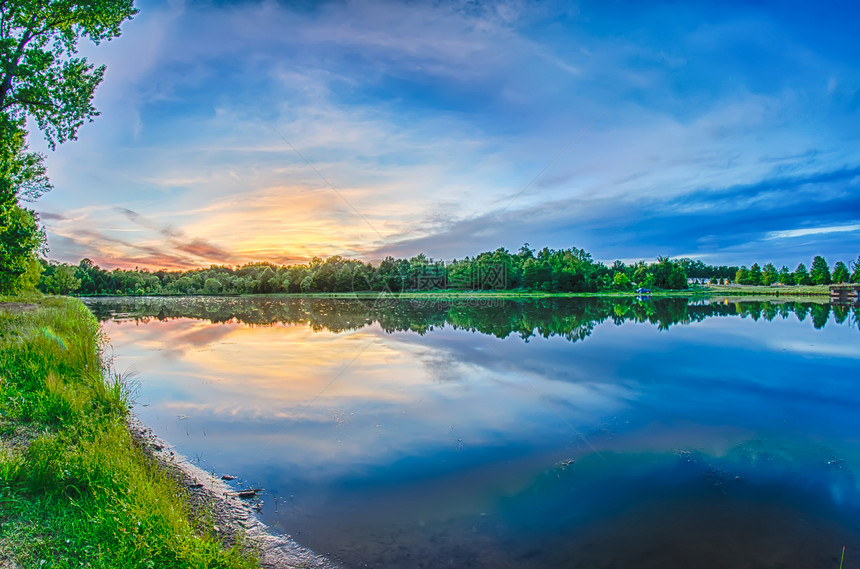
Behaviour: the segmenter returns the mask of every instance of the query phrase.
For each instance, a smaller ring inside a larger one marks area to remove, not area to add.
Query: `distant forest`
[[[594,261],[588,252],[575,248],[556,250],[546,248],[536,251],[525,244],[514,254],[503,248],[447,263],[420,255],[407,259],[386,258],[376,265],[335,255],[326,259],[315,257],[307,264],[281,266],[265,262],[236,266],[217,266],[181,271],[137,269],[102,269],[87,258],[74,265],[42,260],[44,270],[37,287],[43,292],[57,294],[102,295],[157,295],[303,293],[394,292],[458,290],[463,291],[515,290],[545,292],[592,292],[631,291],[635,289],[681,290],[688,289],[690,278],[702,283],[735,283],[750,285],[800,285],[860,282],[860,258],[852,263],[853,275],[843,261],[836,262],[832,270],[821,255],[814,258],[808,271],[802,262],[792,272],[786,265],[778,269],[772,264],[745,266],[711,266],[699,260],[658,258],[657,262],[626,264],[618,260],[610,266]]]

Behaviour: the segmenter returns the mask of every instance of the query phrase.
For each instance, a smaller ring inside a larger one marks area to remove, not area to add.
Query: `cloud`
[[[156,223],[136,212],[127,208],[102,206],[83,208],[69,212],[64,216],[55,218],[54,223],[50,226],[49,243],[52,255],[74,264],[80,259],[86,257],[107,268],[138,266],[143,267],[181,269],[204,265],[230,263],[235,259],[233,253],[202,238],[190,238],[185,233],[170,226]],[[139,227],[130,229],[122,220],[131,221]],[[118,219],[115,214],[123,216]]]
[[[234,259],[233,253],[225,249],[200,238],[188,238],[183,232],[168,225],[160,225],[129,209],[120,207],[114,208],[133,222],[147,228],[152,229],[163,236],[171,247],[177,250],[191,255],[191,259],[197,259],[214,263],[231,263]]]
[[[498,213],[490,212],[473,218],[457,220],[429,235],[392,243],[368,253],[377,256],[392,255],[409,256],[422,252],[439,257],[449,250],[460,257],[503,245],[512,249],[527,241],[538,246],[545,244],[555,247],[581,247],[606,260],[631,257],[652,258],[660,254],[722,256],[728,263],[732,254],[744,257],[735,262],[747,262],[751,255],[750,244],[774,262],[790,262],[800,250],[805,257],[814,253],[815,241],[801,248],[776,251],[765,243],[777,232],[809,236],[837,231],[855,231],[860,225],[850,223],[860,221],[860,168],[845,168],[839,170],[788,177],[765,178],[756,183],[720,188],[699,188],[679,196],[653,196],[629,197],[619,202],[614,196],[566,199]],[[856,241],[848,240],[838,254],[851,258],[850,248]],[[536,242],[531,236],[544,235],[544,242]],[[814,228],[800,228],[814,223]],[[785,227],[799,228],[787,231]]]
[[[124,215],[131,221],[142,226],[156,231],[166,237],[172,239],[180,237],[182,234],[170,226],[161,226],[149,220],[138,213],[127,208],[117,206],[114,209],[118,212]]]
[[[833,233],[850,232],[860,231],[860,224],[853,224],[853,225],[818,227],[798,229],[769,232],[765,238],[767,240],[792,238]]]
[[[40,220],[45,221],[63,220],[67,218],[63,214],[47,211],[41,211],[39,214]]]
[[[775,247],[769,233],[856,224],[856,184],[851,178],[827,179],[859,163],[856,115],[845,115],[860,79],[853,63],[856,47],[835,31],[822,39],[794,11],[745,6],[720,11],[706,7],[651,4],[627,8],[626,16],[596,3],[568,11],[565,2],[384,2],[350,0],[305,6],[274,2],[151,4],[123,28],[122,37],[84,53],[109,67],[96,102],[104,116],[81,130],[80,140],[49,155],[48,164],[56,190],[40,200],[42,212],[76,212],[65,219],[46,217],[53,253],[65,261],[90,255],[114,262],[212,263],[252,260],[296,261],[333,254],[375,258],[385,253],[411,255],[421,250],[444,259],[520,243],[584,246],[602,258],[692,251],[711,256],[722,249],[743,256]],[[791,241],[784,254],[797,254],[803,239],[842,251],[851,244],[851,233],[841,232],[845,245],[834,244],[832,234],[805,234]],[[595,115],[601,118],[525,191],[526,185]],[[816,12],[816,21],[842,31],[845,23]]]

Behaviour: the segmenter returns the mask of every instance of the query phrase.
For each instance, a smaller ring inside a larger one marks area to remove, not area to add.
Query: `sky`
[[[80,129],[77,139],[50,150],[33,127],[30,148],[45,152],[54,189],[33,204],[48,232],[49,258],[74,264],[86,256],[103,267],[183,268],[264,261],[287,264],[336,255],[374,262],[388,255],[451,260],[498,248],[583,248],[603,262],[692,256],[711,264],[807,264],[820,253],[830,262],[857,260],[860,246],[860,48],[855,36],[860,6],[852,3],[714,2],[408,1],[351,0],[320,2],[138,0],[139,15],[124,24],[121,37],[95,47],[83,40],[80,54],[108,69],[94,101],[102,115]]]

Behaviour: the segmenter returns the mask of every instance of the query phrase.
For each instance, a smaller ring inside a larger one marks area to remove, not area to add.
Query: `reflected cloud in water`
[[[664,528],[663,536],[686,531],[676,525],[679,503],[698,504],[703,508],[734,508],[720,531],[727,543],[741,538],[728,527],[782,509],[813,519],[849,519],[860,505],[855,473],[860,457],[851,434],[857,432],[860,395],[854,387],[860,339],[856,325],[857,308],[795,302],[601,299],[560,299],[480,305],[460,301],[404,302],[264,297],[260,298],[124,299],[89,300],[112,340],[117,369],[134,368],[141,377],[136,414],[187,455],[218,472],[240,473],[250,483],[292,500],[263,509],[265,519],[322,551],[334,550],[350,566],[410,567],[409,555],[424,557],[430,567],[451,562],[446,551],[461,551],[455,565],[483,567],[570,566],[573,558],[620,567],[623,556],[608,549],[589,557],[588,543],[562,537],[573,532],[609,547],[606,535],[590,534],[584,528],[631,527],[643,515]],[[784,527],[785,531],[808,532],[796,539],[823,540],[820,528]],[[738,559],[755,559],[760,542],[754,542]],[[645,499],[665,517],[636,509]],[[839,525],[843,542],[860,544]],[[642,544],[664,538],[641,535]]]

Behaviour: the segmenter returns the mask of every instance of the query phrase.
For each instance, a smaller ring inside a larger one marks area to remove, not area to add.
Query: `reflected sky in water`
[[[448,303],[413,304],[264,299],[90,300],[110,337],[117,371],[133,373],[138,385],[136,414],[208,471],[240,475],[246,484],[266,488],[263,519],[297,540],[352,567],[654,567],[683,563],[700,568],[753,560],[760,566],[799,566],[820,563],[844,545],[860,557],[857,522],[860,494],[857,481],[860,393],[855,387],[860,367],[860,335],[852,309],[803,303],[567,300],[482,306]]]

